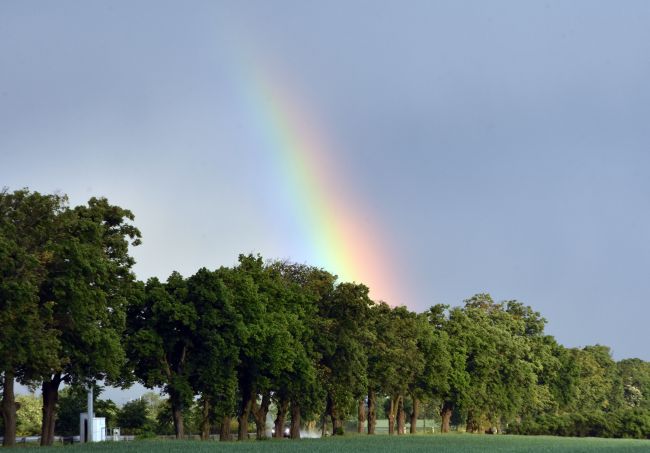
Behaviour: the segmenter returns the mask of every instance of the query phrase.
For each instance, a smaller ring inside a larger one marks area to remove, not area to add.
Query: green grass
[[[229,443],[190,441],[163,441],[157,440],[114,443],[110,442],[88,445],[80,445],[52,448],[59,452],[64,450],[73,452],[114,453],[134,453],[138,452],[151,453],[230,452],[242,453],[309,452],[403,452],[508,452],[631,452],[650,451],[650,440],[606,439],[584,438],[532,437],[497,435],[497,436],[451,434],[447,435],[388,436],[382,435],[368,437],[353,435],[340,438],[312,439],[304,439],[299,441],[279,440],[236,442]],[[52,451],[51,449],[33,448],[18,448],[20,452]]]

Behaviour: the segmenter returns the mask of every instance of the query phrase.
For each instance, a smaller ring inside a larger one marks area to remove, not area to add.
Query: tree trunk
[[[204,397],[202,407],[201,433],[201,440],[209,440],[210,436],[211,425],[210,418],[211,406],[208,398]]]
[[[362,433],[364,430],[366,418],[366,410],[365,403],[363,399],[361,399],[358,403],[358,424],[357,429],[358,433]]]
[[[340,419],[338,415],[333,414],[331,415],[332,427],[332,435],[342,435],[343,433],[343,424],[342,419]]]
[[[53,376],[49,381],[44,381],[42,385],[42,395],[43,401],[42,416],[41,439],[41,446],[52,446],[54,439],[54,433],[56,414],[58,399],[58,389],[61,382],[61,374],[59,373]]]
[[[244,393],[238,418],[238,440],[241,441],[248,438],[248,421],[249,417],[252,407],[253,399],[255,395],[253,391]]]
[[[298,402],[294,400],[291,404],[291,414],[290,437],[292,439],[300,439],[300,433],[301,415],[300,406]]]
[[[277,415],[275,420],[274,427],[275,430],[274,435],[275,438],[283,438],[284,432],[284,428],[288,406],[288,399],[284,398],[278,402]]]
[[[175,434],[176,439],[182,439],[184,436],[184,422],[182,410],[183,406],[179,392],[171,389],[169,393]]]
[[[410,415],[410,434],[416,434],[417,432],[417,422],[419,415],[419,401],[416,397],[412,397],[412,411]]]
[[[184,436],[184,422],[182,410],[180,407],[172,407],[172,412],[175,435],[176,439],[182,439]]]
[[[397,431],[398,435],[402,435],[405,434],[405,419],[404,400],[403,396],[400,396],[398,406],[397,423],[398,427]]]
[[[395,397],[391,397],[390,402],[388,417],[388,423],[389,435],[395,434],[395,425],[397,409],[399,402],[399,396]]]
[[[374,390],[369,390],[368,395],[368,434],[370,435],[375,434],[376,420],[376,396]]]
[[[468,414],[467,418],[466,431],[468,433],[481,433],[481,425],[480,421],[475,415],[473,412],[469,411]]]
[[[230,441],[231,439],[231,432],[230,428],[231,424],[231,417],[229,416],[223,416],[221,423],[219,439],[221,441]]]
[[[327,407],[327,411],[330,416],[332,424],[332,434],[333,436],[337,435],[341,435],[343,432],[343,423],[339,413],[338,407],[336,405],[330,395],[328,395]]]
[[[6,370],[4,374],[3,397],[1,407],[1,411],[4,422],[4,428],[3,447],[11,447],[15,446],[16,434],[16,412],[18,407],[15,400],[14,383],[14,373]]]
[[[270,401],[270,394],[266,393],[262,398],[260,405],[258,406],[256,401],[253,402],[252,410],[256,426],[256,439],[260,440],[266,438],[266,420],[269,409]]]
[[[441,409],[441,416],[442,420],[441,425],[441,433],[448,433],[450,430],[450,420],[453,413],[453,403],[449,401],[445,401]]]

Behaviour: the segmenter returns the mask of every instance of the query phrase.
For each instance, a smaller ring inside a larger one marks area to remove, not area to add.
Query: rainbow
[[[257,134],[263,135],[264,145],[275,165],[278,180],[285,185],[284,189],[293,203],[291,215],[299,222],[304,237],[303,252],[308,264],[316,265],[338,275],[340,281],[354,281],[366,284],[371,289],[371,297],[394,304],[404,304],[398,297],[395,284],[397,263],[394,254],[389,252],[387,239],[363,204],[355,202],[353,193],[339,175],[330,159],[332,146],[316,126],[311,118],[296,100],[295,90],[285,89],[292,84],[279,82],[276,73],[256,60],[256,64],[241,64],[239,90],[245,98]]]

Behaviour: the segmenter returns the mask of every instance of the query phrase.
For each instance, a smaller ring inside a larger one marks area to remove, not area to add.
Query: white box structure
[[[105,417],[94,417],[92,421],[92,433],[91,440],[94,442],[100,442],[106,440],[106,421]],[[80,442],[84,443],[88,441],[88,428],[89,430],[88,421],[89,421],[87,413],[80,413]]]

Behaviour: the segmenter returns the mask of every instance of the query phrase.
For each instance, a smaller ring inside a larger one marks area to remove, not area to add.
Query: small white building
[[[87,413],[80,413],[80,442],[83,443],[88,442],[89,438],[94,442],[100,442],[106,440],[106,421],[105,417],[94,417],[92,421],[92,435],[88,437],[89,427],[89,419]]]

